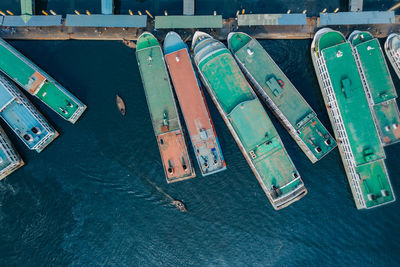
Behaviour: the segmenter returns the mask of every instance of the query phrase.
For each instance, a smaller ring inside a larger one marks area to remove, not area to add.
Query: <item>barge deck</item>
[[[220,42],[203,32],[196,32],[193,38],[192,46],[194,62],[209,93],[244,156],[272,205],[276,210],[281,209],[304,197],[307,191],[297,170],[283,145],[277,132],[258,98],[246,80],[237,64],[228,49]]]
[[[395,198],[384,161],[385,155],[381,141],[369,105],[351,44],[347,42],[341,33],[328,28],[324,28],[317,32],[311,47],[311,53],[315,69],[322,93],[335,134],[342,159],[356,205],[358,209],[371,208],[393,202]]]
[[[174,87],[183,115],[189,134],[196,158],[203,176],[213,174],[226,169],[226,165],[223,157],[222,152],[214,126],[212,122],[204,96],[192,65],[187,46],[176,32],[171,32],[167,34],[164,43],[164,48],[165,58]]]
[[[195,172],[189,157],[185,139],[176,105],[164,60],[164,56],[160,46],[157,40],[151,33],[145,32],[138,38],[136,54],[143,85],[154,130],[159,148],[166,177],[168,183],[175,182],[195,177]]]
[[[73,123],[75,123],[83,113],[87,107],[82,102],[69,92],[46,73],[6,42],[0,38],[0,70],[27,92],[36,97],[44,103],[63,118]]]
[[[242,69],[253,85],[256,91],[283,125],[310,160],[314,163],[322,158],[336,147],[336,142],[317,117],[316,114],[275,62],[260,44],[257,40],[244,33],[237,32],[229,34],[228,39],[228,44],[231,51]]]
[[[0,116],[29,149],[40,152],[58,136],[58,133],[45,119],[19,90],[19,89],[2,74],[0,74]]]
[[[353,49],[367,96],[379,134],[384,145],[389,145],[400,141],[400,113],[396,102],[397,94],[380,45],[378,40],[372,36],[369,32],[354,31],[348,38],[353,47]]]

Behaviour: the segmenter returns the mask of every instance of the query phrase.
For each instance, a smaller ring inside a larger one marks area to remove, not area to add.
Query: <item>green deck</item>
[[[170,15],[166,16],[155,16],[155,29],[189,29],[198,28],[196,29],[203,28],[222,28],[223,22],[221,15],[199,15],[193,16],[183,15],[179,16]]]
[[[270,189],[272,185],[280,187],[295,179],[291,176],[296,170],[281,142],[275,128],[266,113],[259,100],[255,96],[238,66],[228,50],[224,49],[207,57],[200,63],[199,68],[208,84],[227,116],[247,153],[254,152],[254,156],[252,161],[266,188]],[[288,192],[292,190],[303,182],[299,181],[298,185],[295,183],[287,188]]]
[[[355,46],[359,56],[362,67],[364,71],[370,92],[374,102],[376,104],[386,101],[393,98],[397,97],[395,88],[390,75],[379,43],[377,39],[372,39],[361,43]]]
[[[243,33],[234,33],[229,40],[230,49],[248,73],[263,97],[266,95],[276,106],[283,115],[297,132],[304,143],[317,159],[321,158],[332,149],[336,146],[336,143],[329,133],[316,116],[314,112],[287,77],[265,50],[258,41]],[[314,148],[320,147],[322,151],[318,153]],[[324,141],[329,139],[331,143],[327,146]],[[284,86],[280,86],[277,81],[283,81]]]
[[[378,128],[384,144],[391,144],[397,142],[400,138],[400,132],[393,129],[393,125],[400,125],[400,116],[395,98],[397,97],[396,90],[392,80],[382,51],[378,40],[374,38],[369,32],[361,32],[357,33],[353,33],[350,37],[350,40],[357,51],[360,62],[368,84],[368,88],[373,100],[373,104],[372,108],[374,112]]]
[[[322,51],[323,49],[327,48],[346,42],[346,41],[343,35],[338,33],[334,31],[330,31],[321,36],[317,44],[317,47],[318,51]]]
[[[359,174],[361,178],[360,186],[361,186],[363,196],[367,207],[371,207],[388,202],[394,200],[394,196],[391,191],[391,187],[389,181],[387,172],[385,168],[384,160],[379,160],[357,167],[356,169]],[[376,197],[371,200],[368,197],[369,193]],[[382,190],[387,191],[387,196],[382,195]]]
[[[364,164],[371,161],[384,158],[384,154],[379,137],[374,124],[373,119],[365,94],[364,90],[354,57],[353,57],[350,43],[343,43],[336,46],[322,50],[338,104],[349,139],[350,145],[352,149],[357,165]]]
[[[78,103],[86,108],[80,101],[66,93],[55,84],[47,74],[42,71],[16,50],[9,45],[3,40],[0,39],[0,70],[21,86],[25,91],[30,92],[30,87],[34,81],[30,78],[37,72],[46,78],[46,81],[39,91],[34,95],[37,97],[61,116],[67,120],[71,118],[79,108]],[[66,115],[62,110],[68,111]],[[72,107],[68,106],[69,103]]]
[[[384,162],[385,157],[384,153],[367,99],[356,62],[350,43],[339,40],[336,37],[337,45],[331,43],[331,47],[322,50],[335,96],[345,128],[353,155],[355,160],[355,170],[358,175],[362,196],[365,202],[366,209],[372,207],[390,202],[394,200],[394,196],[392,191],[388,174]],[[338,35],[343,36],[339,33],[333,31],[321,37],[333,36]],[[343,160],[348,158],[342,153]],[[346,175],[350,175],[348,169]],[[340,128],[340,124],[335,127]],[[353,194],[355,194],[355,189],[354,187]]]
[[[154,129],[156,135],[163,133],[161,129],[164,123],[164,112],[167,116],[169,131],[172,131],[180,129],[177,112],[168,75],[161,48],[158,42],[154,36],[150,34],[142,34],[137,43],[137,58],[140,70],[148,104]]]
[[[34,2],[31,0],[20,0],[21,6],[21,16],[24,22],[26,23],[29,21],[33,14],[33,10]]]

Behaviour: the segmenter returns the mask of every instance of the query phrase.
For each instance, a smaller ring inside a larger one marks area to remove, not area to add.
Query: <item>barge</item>
[[[379,134],[375,125],[372,112],[370,108],[353,51],[351,45],[341,33],[328,28],[323,28],[317,32],[311,46],[311,53],[312,59],[323,97],[335,134],[339,150],[357,209],[372,208],[395,201],[395,198],[384,160],[385,155]]]
[[[258,98],[246,80],[237,64],[229,51],[221,42],[216,40],[206,33],[197,31],[193,36],[192,45],[194,62],[199,72],[201,78],[211,97],[244,156],[273,207],[277,210],[281,209],[304,197],[308,193],[297,170],[283,145],[277,132]]]
[[[162,161],[166,177],[168,183],[175,182],[195,177],[195,172],[189,157],[186,143],[169,78],[162,50],[156,38],[150,32],[144,32],[138,39],[137,44],[136,55],[148,106]]]
[[[2,39],[0,37],[0,70],[12,80],[30,94],[36,97],[63,118],[75,124],[87,107],[81,101],[69,92],[51,77],[18,51]]]
[[[0,116],[29,149],[40,152],[54,140],[58,136],[58,132],[53,128],[11,81],[1,73],[0,75]]]
[[[352,44],[355,56],[359,69],[371,110],[383,144],[389,145],[400,141],[400,113],[396,102],[397,94],[383,53],[379,41],[368,32],[355,31],[349,35],[348,41]]]
[[[385,52],[389,60],[399,79],[400,79],[400,38],[399,34],[393,33],[387,37],[387,38],[384,45]]]
[[[274,114],[287,130],[308,158],[314,163],[322,158],[336,147],[336,142],[318,118],[316,114],[275,62],[265,50],[259,42],[245,33],[237,32],[233,32],[228,35],[228,46],[242,70],[253,85],[255,90],[261,97]]]
[[[0,180],[4,178],[24,165],[24,162],[13,146],[11,142],[2,128],[0,126]]]
[[[190,58],[187,46],[176,32],[169,32],[165,38],[164,45],[164,50],[165,58],[171,78],[191,141],[199,167],[203,176],[213,174],[226,169],[226,166],[216,132],[210,116],[206,102]]]

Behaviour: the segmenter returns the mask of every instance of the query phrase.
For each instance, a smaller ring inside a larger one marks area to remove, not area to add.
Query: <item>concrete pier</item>
[[[119,27],[74,27],[62,25],[58,26],[40,27],[31,27],[27,26],[21,27],[0,27],[0,37],[5,39],[26,40],[125,40],[136,40],[143,31],[150,31],[161,41],[171,29],[159,30],[154,30],[154,21],[148,21],[147,27],[143,28],[139,28],[129,27],[125,28]],[[276,25],[254,26],[238,26],[236,19],[232,18],[223,20],[222,28],[216,29],[204,29],[204,31],[221,40],[226,40],[228,34],[232,31],[242,31],[258,39],[308,39],[313,38],[315,32],[320,28],[318,23],[319,17],[307,17],[307,25]],[[327,26],[342,32],[345,36],[356,29],[370,31],[375,37],[384,37],[393,32],[400,32],[400,16],[395,16],[395,23],[390,24],[362,25],[339,25]],[[190,40],[196,29],[183,29],[179,30],[175,29],[184,39]]]

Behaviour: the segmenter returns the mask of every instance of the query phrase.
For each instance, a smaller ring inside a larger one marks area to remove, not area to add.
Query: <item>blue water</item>
[[[400,264],[400,202],[367,211],[358,211],[355,207],[337,148],[320,162],[313,165],[273,116],[272,119],[283,140],[309,191],[306,197],[281,211],[274,211],[208,96],[207,100],[229,169],[219,174],[167,185],[165,179],[147,108],[134,51],[117,42],[93,41],[12,41],[11,44],[36,63],[88,105],[88,110],[75,126],[65,121],[34,98],[30,98],[62,135],[40,154],[29,150],[2,124],[25,161],[27,165],[0,182],[0,266],[89,266],[210,265],[235,266],[252,265],[263,266],[338,265],[395,266]],[[322,121],[331,130],[310,57],[310,40],[270,40],[261,42],[317,113]],[[228,16],[239,7],[261,12],[284,11],[289,8],[302,10],[306,5],[309,12],[318,13],[325,5],[335,9],[340,1],[254,1],[221,1],[217,4],[210,0],[200,7],[201,13],[211,13],[214,8]],[[387,165],[395,192],[400,193],[400,168],[397,156],[400,152],[400,144],[386,148]],[[71,11],[76,8],[87,9],[99,1],[48,0],[47,8]],[[170,1],[122,1],[120,9],[139,8],[150,8],[161,14]],[[122,118],[115,105],[116,92],[123,97],[127,106],[127,116]],[[182,214],[169,204],[171,198],[182,199],[190,212]],[[393,1],[366,1],[366,8],[375,5],[383,9],[389,8]],[[3,0],[0,9],[18,9],[18,2],[13,0]],[[396,87],[400,88],[400,80],[392,73]],[[180,1],[173,0],[171,5],[180,6]]]

